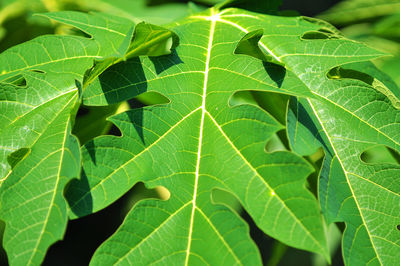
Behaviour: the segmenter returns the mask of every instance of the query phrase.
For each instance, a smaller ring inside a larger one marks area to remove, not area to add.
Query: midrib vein
[[[202,113],[201,117],[199,133],[199,139],[196,164],[195,177],[193,196],[192,203],[192,208],[190,220],[188,240],[187,248],[186,252],[185,265],[188,265],[190,254],[191,245],[193,230],[194,218],[196,207],[196,203],[197,193],[199,178],[199,174],[201,155],[203,135],[204,124],[204,120],[206,112],[205,106],[206,102],[206,95],[208,80],[210,59],[213,40],[216,22],[219,17],[215,14],[213,12],[211,17],[209,17],[209,21],[211,21],[208,46],[207,49],[206,61],[204,73],[204,79],[201,109]]]

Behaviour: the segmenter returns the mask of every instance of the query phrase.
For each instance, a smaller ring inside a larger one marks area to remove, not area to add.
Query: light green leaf
[[[398,26],[399,26],[400,22],[400,13],[396,13],[396,14],[389,16],[388,16],[384,18],[374,25],[374,32],[380,36],[387,37],[385,38],[397,40],[400,36],[400,30]]]
[[[328,222],[346,222],[346,228],[343,238],[343,254],[346,265],[396,265],[396,255],[400,253],[400,234],[398,229],[400,208],[400,187],[395,180],[400,174],[400,166],[393,164],[367,164],[360,159],[363,152],[377,145],[385,145],[399,151],[400,111],[396,109],[398,98],[391,92],[397,92],[398,88],[369,64],[352,65],[342,67],[373,73],[374,77],[383,79],[377,80],[357,71],[344,71],[339,73],[335,79],[330,80],[322,73],[314,78],[319,80],[321,85],[314,93],[321,98],[311,99],[291,100],[288,113],[288,125],[289,139],[293,150],[305,155],[310,154],[321,145],[325,151],[325,159],[320,173],[319,194],[322,210]],[[376,88],[377,81],[385,88]]]
[[[127,18],[135,22],[145,21],[150,23],[161,24],[165,24],[189,15],[189,9],[187,3],[167,3],[159,5],[149,5],[147,0],[136,0],[132,1],[122,0],[73,0],[84,10],[93,10]]]
[[[66,226],[68,214],[68,208],[63,195],[65,185],[73,178],[79,177],[81,166],[79,142],[69,133],[81,98],[84,73],[92,67],[95,59],[107,58],[117,53],[126,42],[128,36],[128,46],[132,38],[128,34],[133,29],[134,24],[125,19],[99,14],[87,14],[74,12],[47,13],[45,16],[76,27],[91,35],[91,38],[72,36],[43,36],[10,49],[0,55],[0,102],[0,175],[2,179],[0,190],[0,218],[6,222],[4,245],[11,265],[37,265],[41,263],[49,246],[63,236]],[[151,46],[159,42],[154,42],[149,38],[142,53],[152,50]]]
[[[326,258],[328,253],[319,209],[312,194],[305,189],[305,180],[313,168],[299,157],[287,151],[264,153],[265,141],[283,127],[267,113],[253,105],[229,106],[228,102],[234,93],[241,90],[258,90],[313,97],[309,90],[293,72],[278,65],[267,63],[246,55],[233,54],[237,45],[246,34],[257,29],[265,31],[260,46],[278,61],[296,56],[300,57],[313,53],[319,56],[326,45],[326,68],[334,67],[340,61],[350,62],[375,56],[370,54],[374,50],[347,40],[330,40],[336,45],[317,41],[313,47],[300,38],[305,32],[321,28],[301,18],[283,18],[260,15],[236,9],[228,9],[221,12],[213,9],[178,22],[170,27],[180,38],[180,44],[171,55],[154,58],[142,57],[115,65],[101,75],[98,84],[87,89],[88,96],[84,100],[97,104],[113,103],[128,99],[146,91],[154,91],[164,95],[170,100],[170,104],[134,109],[109,119],[122,131],[122,137],[99,137],[85,145],[83,153],[83,174],[80,181],[72,182],[67,192],[67,197],[73,212],[78,217],[100,210],[119,198],[137,182],[142,181],[149,187],[165,186],[172,194],[168,201],[145,201],[136,205],[116,234],[100,247],[93,257],[93,264],[112,263],[130,264],[169,263],[194,263],[202,261],[211,264],[259,264],[260,260],[243,221],[223,206],[212,204],[211,191],[216,188],[228,191],[234,195],[262,230],[273,237],[292,246],[323,254]],[[340,48],[334,56],[338,44],[358,48],[360,52],[347,59],[348,51]],[[281,54],[272,54],[273,49]],[[160,247],[152,251],[151,246]]]
[[[389,58],[391,59],[385,61],[381,64],[380,69],[383,71],[393,79],[396,83],[399,88],[400,86],[400,77],[399,73],[397,69],[400,69],[400,56],[395,56],[397,57]]]
[[[92,66],[95,59],[115,52],[115,48],[124,40],[125,36],[122,32],[124,27],[127,33],[131,25],[119,25],[124,20],[119,20],[120,23],[114,23],[98,15],[94,16],[76,12],[59,12],[46,15],[54,19],[58,19],[80,28],[93,35],[93,39],[73,36],[44,36],[14,47],[6,51],[0,55],[0,81],[9,82],[21,81],[21,77],[36,80],[46,80],[48,76],[53,77],[52,82],[47,81],[47,89],[40,93],[36,90],[40,89],[33,86],[28,89],[21,87],[15,87],[11,88],[24,96],[15,96],[6,89],[2,90],[1,105],[2,111],[1,122],[1,133],[0,143],[1,147],[0,160],[2,164],[0,175],[2,177],[7,176],[10,167],[5,164],[8,154],[21,148],[28,147],[35,142],[28,137],[13,139],[13,134],[19,135],[19,130],[29,123],[37,123],[34,116],[30,116],[31,110],[35,111],[37,106],[42,106],[51,101],[58,96],[76,86],[75,80],[81,81],[86,70]],[[99,27],[87,26],[84,21],[100,24]],[[107,40],[105,36],[110,30],[112,39]],[[57,74],[62,76],[62,82],[54,78]],[[38,134],[30,130],[26,134],[34,136]],[[109,23],[110,28],[100,28],[101,24],[105,25]],[[34,75],[34,73],[45,73],[49,75]],[[73,92],[78,95],[78,88]],[[11,104],[7,101],[12,97]],[[24,122],[21,122],[20,118],[24,118]],[[33,98],[28,101],[24,98]]]
[[[4,178],[0,190],[0,217],[6,224],[4,239],[4,245],[11,265],[35,265],[40,264],[49,245],[62,238],[67,220],[67,205],[63,195],[64,187],[68,181],[79,176],[80,170],[80,155],[79,144],[76,138],[70,135],[70,115],[78,98],[78,89],[64,81],[60,81],[56,75],[31,72],[25,72],[24,76],[31,90],[13,85],[1,84],[0,110],[3,115],[0,131],[0,141],[2,148],[2,155],[8,154],[8,161],[13,168]],[[5,163],[2,159],[3,171]]]
[[[269,0],[265,1],[251,0],[211,0],[196,0],[199,2],[208,2],[206,1],[218,3],[217,7],[221,8],[222,7],[226,8],[227,7],[231,7],[242,8],[250,11],[270,14],[271,13],[275,13],[278,9],[278,7],[282,4],[282,0]]]

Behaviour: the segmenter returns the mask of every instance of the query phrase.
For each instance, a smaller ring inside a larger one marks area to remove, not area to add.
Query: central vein
[[[207,49],[206,61],[204,73],[204,80],[202,98],[202,104],[200,108],[202,113],[201,116],[200,126],[199,133],[199,142],[198,146],[196,167],[195,174],[195,178],[193,195],[192,204],[192,209],[191,213],[190,224],[186,254],[185,265],[188,265],[193,229],[194,218],[196,206],[197,191],[198,187],[199,177],[199,171],[200,165],[202,144],[203,136],[204,120],[206,112],[205,103],[206,105],[206,94],[208,79],[210,58],[216,22],[218,19],[218,14],[211,14],[213,15],[207,19],[212,22],[211,23],[208,46]]]

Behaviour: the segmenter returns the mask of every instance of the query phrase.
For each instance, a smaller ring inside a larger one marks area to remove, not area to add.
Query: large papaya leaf
[[[44,36],[10,49],[0,55],[1,74],[0,103],[0,156],[2,184],[0,188],[0,216],[6,223],[4,243],[11,264],[20,265],[37,265],[42,261],[49,245],[62,238],[66,227],[68,208],[62,193],[68,180],[79,176],[81,166],[78,140],[70,134],[70,128],[81,97],[81,86],[85,72],[92,67],[95,59],[107,58],[121,51],[134,55],[154,52],[151,48],[167,41],[167,38],[155,38],[171,31],[158,29],[155,33],[149,30],[149,24],[141,24],[133,30],[134,24],[127,20],[97,14],[91,15],[74,12],[47,13],[47,17],[75,26],[91,36],[92,38],[72,36]],[[132,37],[144,35],[142,31],[147,34],[147,39],[141,38],[130,45]],[[137,49],[139,41],[141,49]]]
[[[236,92],[242,90],[255,90],[276,92],[317,99],[321,97],[316,93],[322,79],[332,88],[336,81],[330,80],[324,75],[337,65],[375,58],[383,54],[364,45],[342,38],[325,23],[302,18],[286,18],[261,15],[236,9],[211,10],[174,23],[170,28],[180,37],[180,45],[172,55],[156,58],[141,57],[114,66],[102,74],[97,83],[88,87],[84,94],[86,104],[99,105],[126,100],[146,91],[153,91],[164,95],[170,100],[169,104],[135,109],[109,119],[121,129],[122,137],[105,136],[97,138],[85,145],[83,153],[83,174],[80,181],[72,182],[66,194],[72,210],[78,218],[104,208],[128,191],[136,182],[143,181],[148,187],[165,186],[172,194],[168,201],[145,200],[134,207],[117,233],[99,248],[93,258],[93,263],[131,263],[140,264],[177,262],[186,263],[204,262],[211,263],[259,263],[244,223],[223,206],[212,204],[211,191],[216,188],[226,190],[235,195],[260,228],[269,235],[292,246],[320,253],[327,254],[322,224],[313,197],[304,187],[304,182],[311,169],[303,160],[289,152],[264,153],[265,140],[283,127],[268,114],[251,105],[229,106],[229,99]],[[233,225],[224,223],[231,220]]]

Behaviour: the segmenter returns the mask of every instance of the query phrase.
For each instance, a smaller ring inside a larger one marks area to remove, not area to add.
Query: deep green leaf
[[[109,116],[120,113],[129,109],[129,105],[125,102],[113,105],[98,107],[83,107],[86,113],[77,117],[72,133],[77,136],[81,143],[83,144],[97,136],[107,134],[113,125],[110,122],[106,120]]]
[[[13,168],[22,160],[30,153],[30,149],[28,148],[21,148],[12,153],[8,155],[7,160],[12,169]]]

